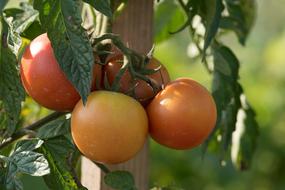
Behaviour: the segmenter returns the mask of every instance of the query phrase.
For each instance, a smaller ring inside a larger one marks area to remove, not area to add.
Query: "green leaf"
[[[221,15],[224,8],[222,1],[223,0],[215,0],[215,11],[214,9],[213,15],[208,16],[208,19],[210,16],[210,20],[206,23],[206,33],[204,38],[205,38],[203,50],[204,54],[205,54],[207,48],[208,48],[215,36],[218,31],[218,30],[220,23]]]
[[[254,112],[245,100],[246,99],[241,86],[238,81],[239,62],[233,52],[227,47],[216,43],[213,47],[214,63],[214,67],[212,91],[217,107],[217,121],[216,126],[212,133],[206,142],[204,148],[207,147],[211,139],[219,137],[220,140],[215,142],[220,146],[221,156],[223,160],[227,152],[231,146],[232,162],[240,169],[244,169],[248,168],[256,145],[257,131],[258,128],[257,123],[254,117]],[[222,68],[224,65],[227,69]]]
[[[94,62],[93,51],[86,32],[81,25],[82,23],[80,8],[82,2],[79,0],[34,0],[34,7],[40,12],[40,22],[47,32],[53,48],[56,59],[57,58],[59,65],[69,80],[70,80],[81,96],[85,103],[90,92],[91,83],[92,77],[92,70]]]
[[[1,19],[0,28],[0,119],[0,137],[7,137],[11,135],[15,131],[17,123],[18,123],[21,109],[21,102],[24,101],[25,95],[24,90],[21,84],[17,66],[17,61],[16,57],[11,50],[9,46],[8,42],[11,36],[11,28],[9,32],[9,26],[6,21],[8,21],[0,14],[0,21]]]
[[[32,139],[30,140],[26,139],[28,140],[23,140],[18,142],[15,147],[15,150],[10,157],[7,157],[4,159],[7,164],[6,163],[5,174],[5,183],[4,183],[7,190],[23,189],[23,187],[17,176],[20,172],[28,174],[34,176],[42,176],[47,174],[50,172],[49,169],[47,160],[44,158],[43,154],[38,153],[33,151],[33,150],[37,149],[42,145],[43,141],[38,139]],[[2,159],[4,158],[3,156]]]
[[[8,165],[9,170],[25,173],[34,176],[41,176],[49,174],[50,172],[47,160],[44,158],[43,154],[38,153],[30,151],[23,151],[16,154],[13,154],[11,158],[10,157],[9,167]]]
[[[14,150],[13,155],[23,151],[32,151],[39,148],[43,143],[45,141],[43,141],[39,139],[24,139],[26,140],[22,140],[18,142],[17,143]]]
[[[37,133],[37,137],[41,139],[45,139],[52,138],[63,135],[70,133],[70,119],[67,120],[65,117],[62,117],[58,119],[50,122],[48,123],[42,127],[41,127]]]
[[[185,16],[182,9],[173,1],[171,0],[166,0],[162,2],[157,5],[154,18],[154,38],[156,43],[159,43],[171,37],[170,31],[171,32],[175,31],[185,23]]]
[[[228,47],[221,45],[216,45],[213,47],[214,65],[214,70],[221,73],[229,78],[230,78],[235,81],[238,80],[239,76],[238,75],[239,69],[239,65],[240,65],[238,60],[232,51]]]
[[[105,15],[106,16],[110,18],[112,17],[112,11],[111,9],[109,0],[82,0],[85,2],[89,4],[93,7],[98,11]]]
[[[255,0],[226,0],[226,5],[229,15],[230,16],[224,17],[223,17],[221,21],[220,26],[225,29],[229,29],[234,31],[238,37],[239,41],[242,45],[244,45],[248,35],[253,25],[255,20],[256,10],[256,5]]]
[[[34,10],[32,6],[26,3],[21,3],[21,9],[16,8],[12,8],[4,10],[5,15],[7,18],[10,17],[12,18],[13,28],[16,33],[20,34],[28,28],[38,17],[38,11]]]
[[[240,98],[242,106],[239,110],[237,117],[236,129],[234,133],[233,132],[232,151],[231,149],[232,160],[234,164],[238,169],[243,170],[247,169],[250,167],[253,154],[254,151],[256,147],[258,134],[258,124],[256,121],[255,117],[255,113],[251,106],[248,103],[244,94],[240,94]]]
[[[74,166],[74,162],[69,158],[74,154],[77,154],[77,151],[73,145],[68,139],[63,136],[60,136],[55,138],[46,140],[42,147],[41,147],[40,151],[44,154],[48,161],[50,166],[50,174],[43,177],[46,183],[50,189],[73,190],[88,190],[81,185],[74,175],[72,171]]]
[[[133,177],[131,173],[127,171],[115,171],[113,172],[107,173],[104,178],[104,182],[109,186],[115,189],[116,190],[136,190],[135,186],[135,182]]]
[[[23,190],[23,185],[22,183],[18,178],[15,171],[9,170],[11,172],[7,172],[5,176],[5,182],[4,182],[6,190]]]
[[[43,30],[41,25],[39,21],[35,20],[37,21],[35,21],[32,23],[31,24],[26,30],[21,33],[21,36],[30,40],[33,40],[34,39],[41,34],[44,33],[44,30]]]
[[[0,165],[0,189],[2,190],[6,190],[5,184],[5,180],[6,168],[5,168]],[[1,161],[0,163],[1,165]]]

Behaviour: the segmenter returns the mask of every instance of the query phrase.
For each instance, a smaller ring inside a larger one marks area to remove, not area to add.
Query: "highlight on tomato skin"
[[[46,33],[44,33],[36,38],[29,44],[25,50],[21,59],[20,66],[20,70],[21,80],[24,87],[27,93],[38,103],[46,108],[58,111],[70,111],[74,108],[75,104],[79,101],[80,97],[78,93],[60,68],[55,57],[50,41]],[[95,63],[93,70],[93,74],[94,76],[92,84],[92,91],[95,87],[96,80],[101,80],[101,66]]]
[[[108,91],[94,91],[89,95],[85,107],[80,99],[72,112],[71,121],[71,132],[73,140],[75,144],[81,152],[84,155],[91,160],[108,164],[116,164],[124,162],[132,158],[141,150],[145,143],[148,133],[148,120],[146,112],[140,103],[131,97],[120,93]]]
[[[216,122],[217,116],[216,106],[213,98],[206,88],[197,82],[189,78],[180,78],[168,84],[165,89],[158,93],[156,96],[148,106],[147,111],[149,122],[150,134],[153,139],[160,144],[170,148],[182,150],[185,149],[190,149],[199,145],[204,142],[214,128]]]
[[[147,105],[150,101],[155,95],[155,93],[150,85],[146,82],[142,80],[139,80],[133,81],[131,76],[129,72],[127,70],[123,75],[120,82],[120,92],[127,94],[134,85],[135,86],[134,91],[135,98],[134,96],[134,98],[141,102],[143,105]],[[159,62],[156,58],[151,58],[147,66],[145,67],[148,69],[155,69],[161,66],[160,70],[153,74],[147,76],[149,77],[155,81],[159,86],[163,86],[167,85],[170,81],[170,77],[168,72],[164,65]],[[113,84],[114,81],[117,73],[118,73],[122,65],[123,59],[123,55],[121,54],[117,54],[106,60],[108,61],[104,68],[104,72],[110,84]]]

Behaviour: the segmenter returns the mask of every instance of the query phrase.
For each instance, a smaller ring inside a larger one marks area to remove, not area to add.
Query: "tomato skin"
[[[161,67],[160,71],[148,76],[149,77],[155,81],[156,81],[158,85],[165,85],[169,83],[170,82],[170,78],[169,74],[167,70],[157,59],[153,58],[152,58],[146,67],[148,69],[155,69],[161,66]],[[113,84],[114,81],[116,76],[122,65],[123,59],[123,55],[121,54],[117,54],[109,59],[105,67],[104,66],[104,71],[110,84]],[[142,80],[139,80],[135,81],[136,86],[135,89],[135,98],[141,102],[143,104],[147,104],[147,102],[155,96],[155,93],[150,85],[146,82]],[[131,88],[133,85],[132,77],[128,71],[126,71],[123,75],[120,82],[121,87],[120,92],[124,93],[128,93]]]
[[[79,94],[69,81],[59,66],[54,55],[51,43],[48,38],[46,33],[41,35],[34,39],[26,49],[22,57],[20,67],[20,72],[22,83],[26,91],[36,102],[45,107],[53,110],[60,111],[68,111],[72,110],[80,98]],[[95,87],[95,80],[101,80],[101,66],[95,64],[93,71],[94,77],[92,87],[93,91]]]
[[[216,107],[215,103],[210,93],[204,87],[194,80],[187,78],[182,78],[174,81],[167,85],[164,90],[158,93],[156,96],[148,106],[147,110],[149,121],[150,134],[153,139],[159,143],[173,149],[189,149],[199,145],[206,139],[213,129],[215,125],[217,116]]]
[[[128,160],[134,156],[143,146],[147,137],[148,131],[148,120],[147,115],[143,107],[134,99],[121,93],[106,91],[95,91],[90,94],[87,101],[86,106],[84,106],[81,100],[77,103],[72,113],[71,120],[71,132],[74,142],[80,151],[87,157],[92,160],[109,164],[117,164]]]

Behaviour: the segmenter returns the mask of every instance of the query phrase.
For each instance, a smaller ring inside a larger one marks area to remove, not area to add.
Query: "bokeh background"
[[[208,151],[202,160],[202,152],[200,147],[189,151],[176,151],[165,148],[151,141],[151,157],[150,186],[176,186],[188,190],[285,190],[285,93],[285,12],[284,10],[285,0],[276,0],[272,1],[264,0],[257,0],[257,15],[254,27],[251,32],[245,47],[239,45],[235,36],[230,33],[223,38],[224,42],[235,52],[241,63],[240,79],[248,99],[257,112],[257,119],[260,126],[260,133],[257,150],[254,156],[251,169],[247,171],[237,171],[229,161],[225,166],[220,166],[220,157]],[[188,76],[198,81],[206,86],[210,89],[211,77],[206,71],[200,60],[194,61],[187,55],[190,39],[189,35],[186,31],[175,35],[175,37],[161,43],[156,46],[155,56],[167,67],[173,79],[183,76]],[[47,190],[41,178],[37,177],[31,177],[23,175],[24,189]],[[32,120],[46,113],[46,110],[41,110],[34,103],[28,103],[22,114],[30,115],[30,109],[39,114],[35,115],[27,119]]]
[[[220,158],[210,152],[207,152],[203,160],[201,156],[202,152],[201,148],[197,148],[189,151],[174,151],[160,146],[153,142],[151,144],[151,181],[152,185],[173,185],[188,190],[285,190],[285,21],[284,0],[276,0],[272,1],[262,0],[258,0],[256,20],[245,47],[241,46],[237,41],[236,36],[229,34],[224,38],[224,42],[232,49],[239,59],[241,64],[240,80],[244,88],[249,101],[255,109],[257,113],[257,119],[260,126],[260,135],[258,141],[258,146],[252,162],[252,168],[248,171],[237,171],[229,161],[224,167],[220,166]],[[183,76],[189,76],[200,82],[210,88],[211,76],[208,75],[203,65],[200,61],[192,62],[187,55],[187,50],[189,43],[189,35],[186,31],[173,38],[156,46],[156,55],[169,69],[172,79]]]

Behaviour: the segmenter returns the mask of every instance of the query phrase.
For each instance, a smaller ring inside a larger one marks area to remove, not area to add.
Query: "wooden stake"
[[[113,31],[115,34],[119,34],[122,40],[129,45],[129,47],[139,52],[145,54],[151,49],[153,41],[153,0],[129,0],[125,9],[115,22],[113,26]],[[139,154],[137,154],[135,158],[125,163],[117,165],[107,166],[112,170],[128,170],[134,175],[137,187],[140,190],[148,190],[149,168],[148,141],[144,147]],[[90,190],[111,190],[111,188],[107,188],[102,179],[104,174],[91,162],[88,159],[84,158],[82,160],[82,184]]]

